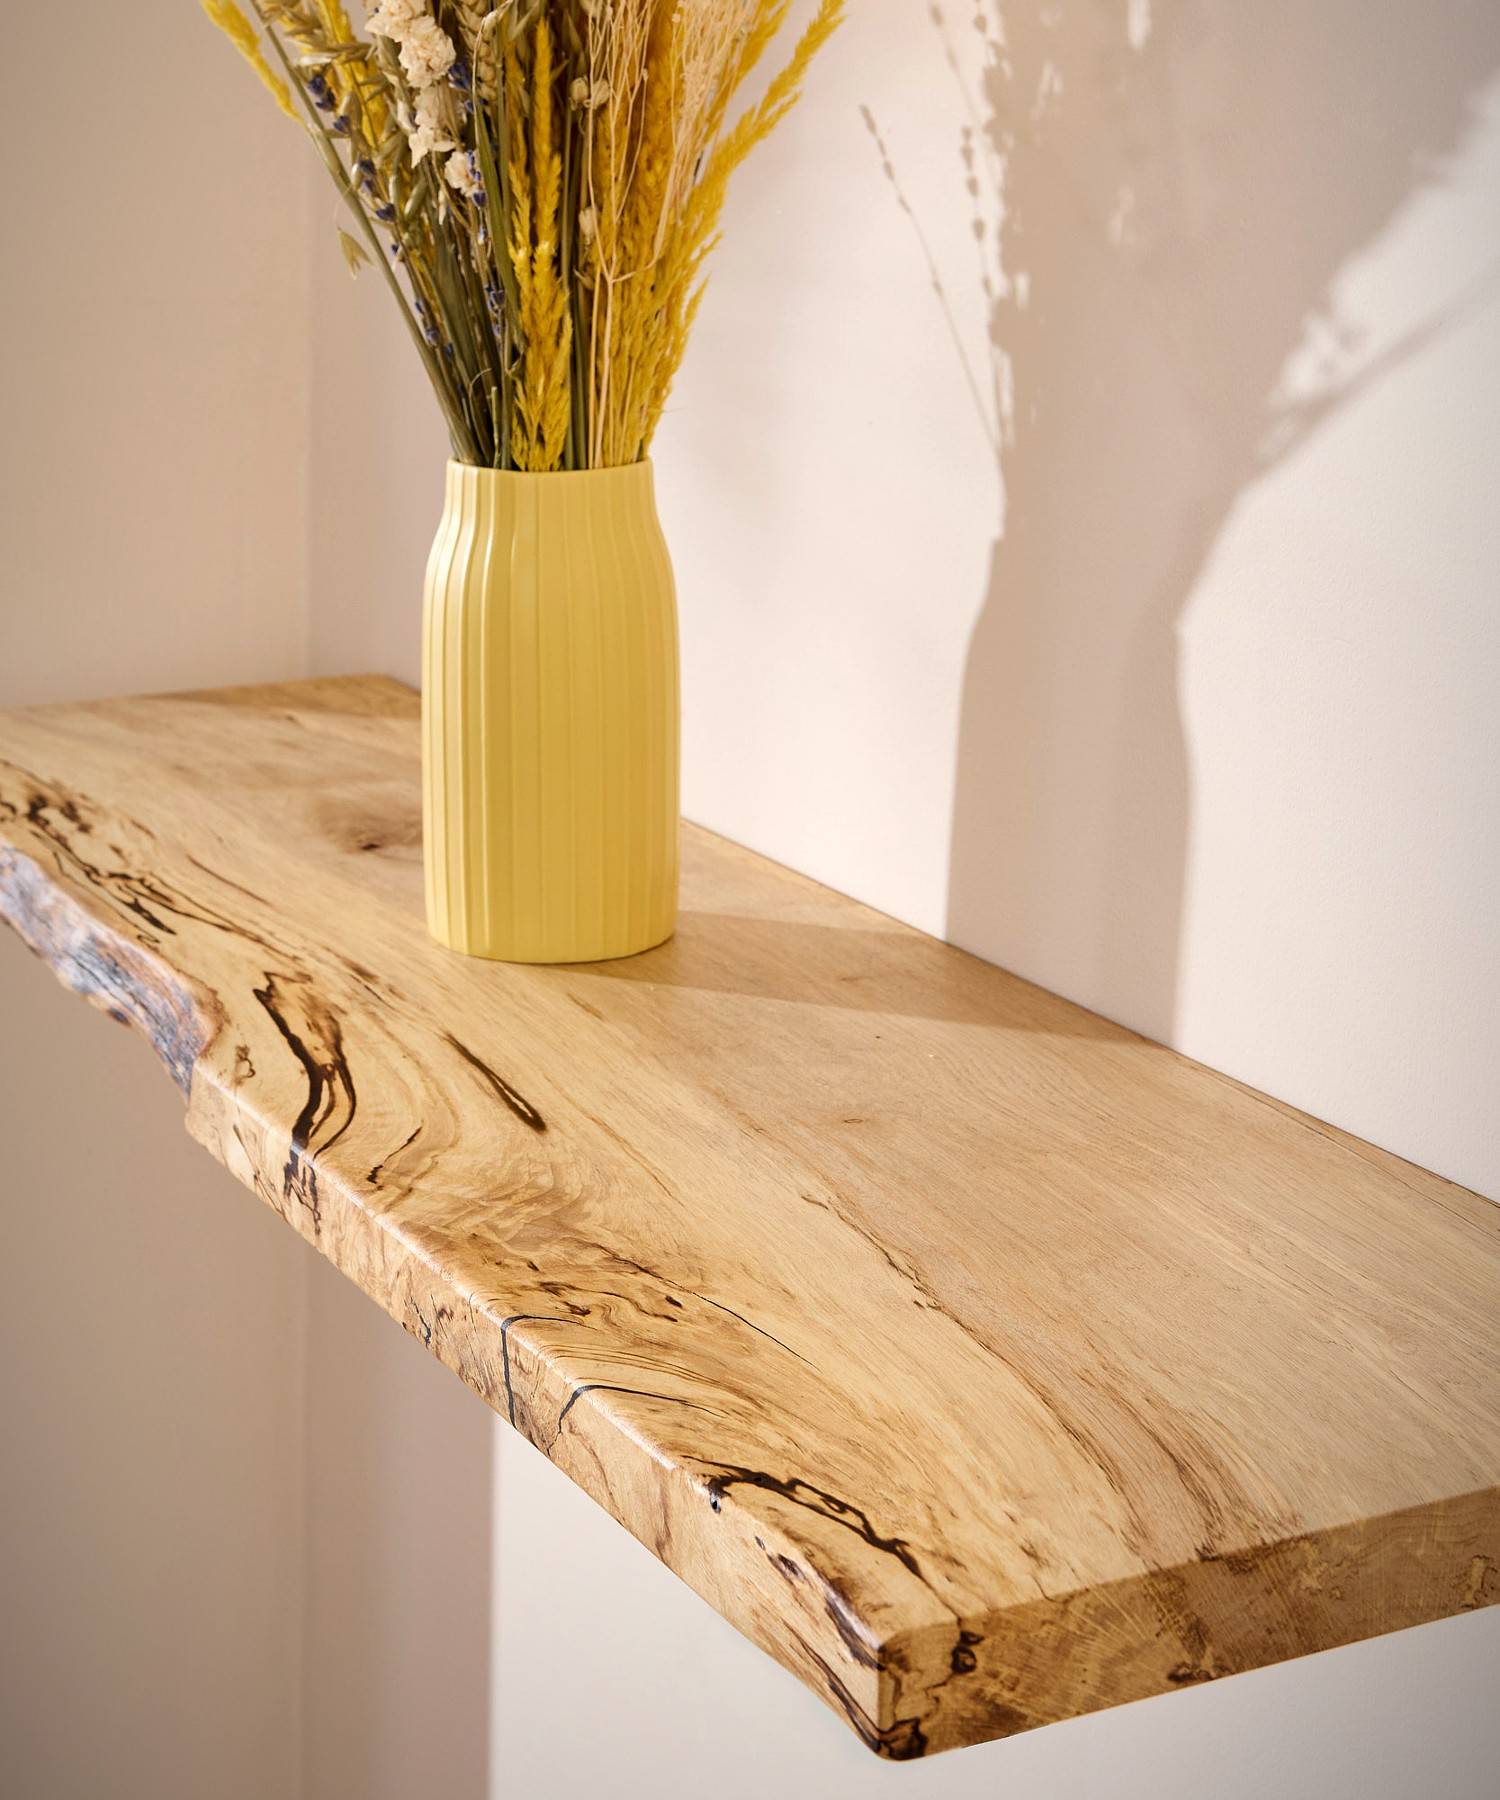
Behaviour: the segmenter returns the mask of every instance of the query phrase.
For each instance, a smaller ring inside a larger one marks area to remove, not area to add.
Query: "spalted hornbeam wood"
[[[1500,1597],[1500,1208],[701,831],[686,832],[684,913],[676,941],[627,964],[539,970],[465,961],[426,939],[420,894],[417,699],[385,680],[348,680],[31,710],[0,716],[0,908],[65,982],[146,1035],[187,1097],[189,1131],[730,1620],[815,1689],[882,1755],[912,1758],[1491,1603]]]

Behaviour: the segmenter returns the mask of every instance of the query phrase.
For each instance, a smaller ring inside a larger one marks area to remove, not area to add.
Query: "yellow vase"
[[[424,839],[427,917],[432,936],[458,952],[518,962],[576,962],[628,956],[663,941],[674,931],[678,877],[679,686],[675,591],[667,549],[657,520],[651,464],[548,475],[495,471],[449,462],[444,513],[426,571],[423,664]]]

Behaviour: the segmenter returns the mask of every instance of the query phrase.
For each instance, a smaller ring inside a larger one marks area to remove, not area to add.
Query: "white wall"
[[[497,1588],[490,1800],[542,1793],[552,1800],[655,1800],[664,1795],[710,1794],[719,1800],[1180,1800],[1493,1800],[1500,1735],[1494,1704],[1500,1617],[1495,1608],[1429,1626],[915,1763],[879,1763],[819,1700],[748,1643],[517,1434],[497,1429]]]
[[[1491,897],[1500,883],[1500,507],[1500,10],[1479,0],[1260,0],[1106,0],[1002,9],[989,0],[942,6],[942,25],[911,0],[862,0],[806,105],[743,181],[658,461],[686,611],[686,808],[709,824],[1432,1168],[1500,1197],[1500,946]]]

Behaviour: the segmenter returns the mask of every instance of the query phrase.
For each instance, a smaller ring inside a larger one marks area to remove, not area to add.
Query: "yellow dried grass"
[[[408,318],[463,460],[536,471],[630,463],[646,455],[687,344],[732,174],[794,104],[811,61],[841,20],[845,0],[825,0],[760,99],[732,119],[736,97],[787,21],[791,0],[440,0],[431,11],[473,73],[415,93],[388,35],[372,45],[354,29],[342,0],[253,0],[256,13],[287,74],[300,85],[309,122]],[[254,27],[232,0],[202,1],[286,110],[293,110],[287,84],[270,67]],[[418,97],[466,155],[412,163],[407,153]]]
[[[610,465],[646,455],[681,361],[701,296],[702,265],[714,245],[731,175],[794,104],[810,61],[840,22],[844,0],[824,0],[786,65],[774,76],[761,100],[721,133],[734,94],[773,41],[788,12],[787,0],[702,0],[699,5],[644,2],[648,17],[639,85],[639,122],[633,136],[614,129],[608,136],[603,192],[627,185],[630,198],[620,242],[602,258],[601,280],[608,292],[605,327],[595,332],[596,383],[595,460]]]
[[[260,79],[285,114],[295,121],[301,122],[286,82],[273,71],[262,50],[256,29],[249,19],[232,0],[202,0],[203,9],[212,22],[222,30]]]
[[[552,32],[547,17],[541,16],[532,35],[528,82],[523,86],[523,51],[516,47],[507,52],[506,69],[511,118],[512,222],[510,252],[521,300],[520,333],[524,349],[512,428],[512,450],[518,469],[544,473],[561,467],[570,411],[571,318],[559,268],[562,150],[554,90],[556,73]],[[529,118],[524,113],[524,99],[530,96]]]

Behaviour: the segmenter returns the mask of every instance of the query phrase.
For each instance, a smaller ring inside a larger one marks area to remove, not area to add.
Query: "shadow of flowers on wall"
[[[1163,1037],[1172,1031],[1191,795],[1178,698],[1178,621],[1239,499],[1339,409],[1468,311],[1478,291],[1444,292],[1441,269],[1425,315],[1395,340],[1376,345],[1339,311],[1337,278],[1414,192],[1439,181],[1470,127],[1478,94],[1500,65],[1500,10],[1474,0],[1440,0],[1420,10],[1397,0],[1335,0],[1311,9],[1287,1],[1157,0],[1022,6],[931,7],[964,108],[959,145],[990,324],[990,365],[964,369],[997,455],[1004,521],[969,651],[963,692],[952,834],[948,936],[1081,999],[1103,999],[1132,1026]],[[877,120],[866,115],[897,198],[927,249]]]

